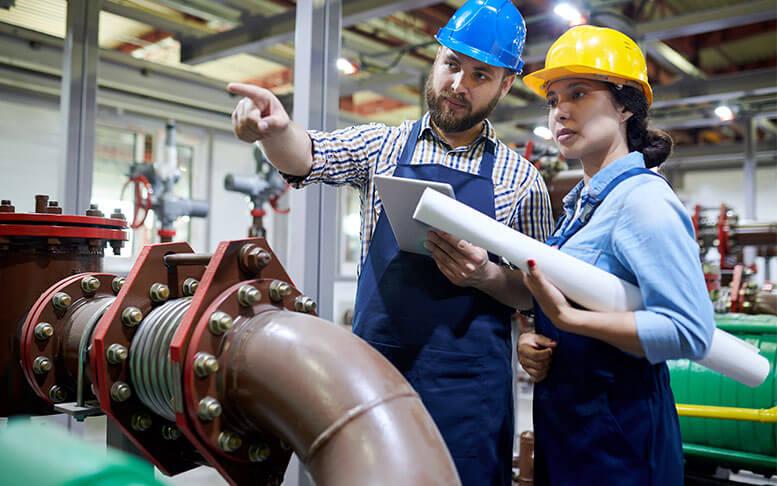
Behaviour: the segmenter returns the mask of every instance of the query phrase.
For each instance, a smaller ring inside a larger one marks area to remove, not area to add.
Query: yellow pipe
[[[714,418],[730,420],[749,421],[765,423],[777,423],[777,406],[767,409],[755,409],[731,407],[713,406],[680,404],[676,404],[677,409],[679,416],[692,417]]]

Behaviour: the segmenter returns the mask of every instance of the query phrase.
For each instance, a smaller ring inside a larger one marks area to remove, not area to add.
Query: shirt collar
[[[421,127],[418,138],[420,140],[426,133],[430,133],[434,139],[444,143],[431,125],[430,113],[427,111],[421,119]],[[495,144],[497,143],[496,134],[492,124],[488,119],[486,119],[482,130],[479,136],[472,142],[471,146],[477,144],[484,138],[491,140]]]
[[[570,214],[574,214],[576,203],[578,199],[582,195],[587,195],[596,199],[611,181],[624,172],[633,168],[640,167],[645,167],[643,153],[634,151],[604,167],[591,178],[586,188],[582,179],[563,199],[563,205],[565,213]]]

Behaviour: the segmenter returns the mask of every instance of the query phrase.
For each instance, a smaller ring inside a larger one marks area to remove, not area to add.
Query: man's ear
[[[501,92],[500,99],[504,97],[508,93],[514,82],[516,78],[516,74],[511,72],[505,74],[502,80],[501,87]]]

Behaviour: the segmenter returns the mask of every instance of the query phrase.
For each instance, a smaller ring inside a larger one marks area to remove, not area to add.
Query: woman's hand
[[[556,342],[542,335],[531,331],[527,332],[522,332],[519,338],[517,348],[519,363],[535,382],[540,382],[546,377],[550,367],[552,359],[552,349],[556,346]]]
[[[570,332],[575,327],[576,323],[574,319],[577,315],[577,310],[569,302],[559,289],[549,282],[537,267],[535,261],[530,259],[526,262],[530,272],[524,273],[524,285],[529,289],[542,310],[555,326],[562,330]]]

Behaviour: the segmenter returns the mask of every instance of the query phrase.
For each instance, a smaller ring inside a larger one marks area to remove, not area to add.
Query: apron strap
[[[403,150],[397,163],[398,166],[407,166],[411,165],[412,157],[414,153],[421,127],[422,120],[418,119],[413,125],[407,140],[405,143]]]
[[[489,139],[485,139],[485,144],[484,153],[480,162],[479,175],[488,179],[488,180],[492,180],[492,175],[495,162],[495,145],[493,141]]]
[[[634,167],[620,174],[608,183],[600,194],[596,197],[584,196],[581,202],[581,211],[579,216],[574,220],[570,226],[567,226],[561,235],[552,237],[554,243],[559,249],[565,243],[589,222],[595,211],[610,193],[622,182],[630,178],[638,175],[645,174],[656,176],[669,183],[664,177],[657,173],[643,167]]]

